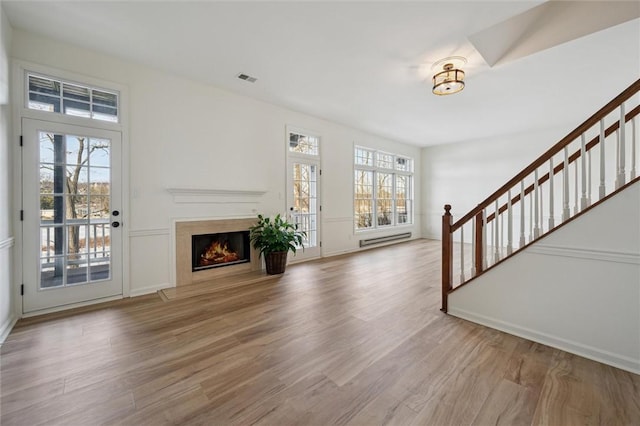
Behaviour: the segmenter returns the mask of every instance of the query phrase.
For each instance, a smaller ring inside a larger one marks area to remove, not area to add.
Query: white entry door
[[[121,133],[117,132],[28,119],[22,119],[23,141],[23,277],[24,281],[23,312],[28,313],[121,295],[123,287],[121,217]]]
[[[303,249],[299,249],[295,256],[289,256],[290,261],[304,260],[321,256],[320,223],[321,206],[320,201],[320,179],[321,175],[320,162],[320,137],[309,132],[295,129],[287,129],[287,212],[289,221],[297,225],[299,230],[305,232],[306,236],[303,241]]]

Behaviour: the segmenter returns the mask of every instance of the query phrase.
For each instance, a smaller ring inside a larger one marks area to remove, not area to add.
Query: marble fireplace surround
[[[182,286],[205,281],[213,281],[217,278],[248,272],[261,270],[262,266],[258,251],[250,246],[250,262],[192,272],[192,235],[245,231],[257,222],[255,218],[244,218],[238,219],[175,221],[175,243],[176,287]]]

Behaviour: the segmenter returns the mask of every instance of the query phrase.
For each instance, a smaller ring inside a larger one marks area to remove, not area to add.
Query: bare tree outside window
[[[407,157],[381,152],[357,146],[354,151],[354,221],[356,230],[364,230],[412,223],[412,209],[413,160]]]
[[[66,227],[67,255],[69,260],[80,260],[81,254],[90,246],[104,245],[109,244],[108,237],[103,234],[101,240],[96,242],[95,231],[93,241],[85,223],[77,220],[108,217],[110,208],[109,204],[110,186],[108,175],[108,168],[94,167],[102,173],[93,173],[90,163],[95,152],[102,151],[109,157],[109,141],[76,136],[66,136],[42,132],[40,148],[41,152],[40,200],[41,218],[60,225],[64,222],[71,225]],[[62,234],[53,238],[55,255],[62,255],[64,251]],[[106,174],[106,178],[96,179],[96,182],[91,182],[89,174],[98,176]],[[63,266],[58,261],[55,275],[61,275]],[[62,233],[62,226],[57,226],[53,232]],[[67,268],[77,268],[78,264],[70,263]]]

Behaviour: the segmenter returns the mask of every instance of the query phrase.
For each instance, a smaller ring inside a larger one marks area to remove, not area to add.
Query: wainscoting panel
[[[169,266],[170,262],[170,234],[168,229],[154,229],[150,230],[133,230],[129,232],[130,240],[130,295],[131,297],[154,292],[158,290],[172,286],[170,282]]]
[[[640,375],[640,265],[635,254],[547,246],[535,250],[527,249],[458,290],[449,295],[449,314],[621,368]]]
[[[15,240],[12,236],[4,239],[0,240],[0,346],[11,331],[17,319],[14,310],[12,292],[15,290],[12,282],[11,269],[12,259],[11,254],[11,250],[14,246]]]

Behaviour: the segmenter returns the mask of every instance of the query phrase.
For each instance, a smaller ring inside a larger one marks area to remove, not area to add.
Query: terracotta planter
[[[267,274],[272,275],[285,273],[287,257],[288,252],[284,251],[282,252],[272,252],[265,255],[265,261]]]

